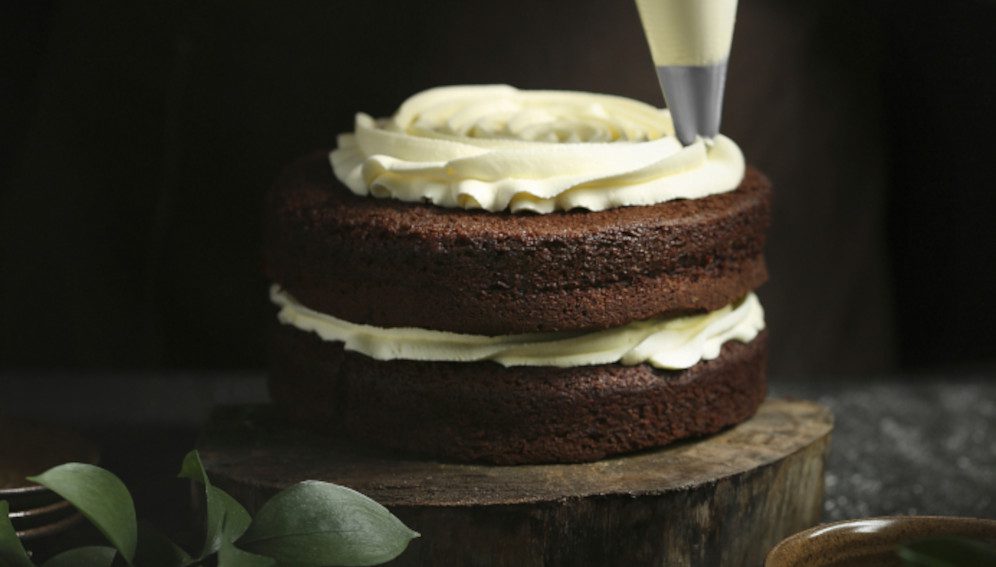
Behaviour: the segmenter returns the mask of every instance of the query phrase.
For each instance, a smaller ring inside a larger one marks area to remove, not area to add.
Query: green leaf
[[[5,567],[35,567],[23,547],[9,518],[9,503],[6,501],[0,501],[0,566]]]
[[[236,547],[232,541],[227,539],[222,541],[220,549],[218,550],[216,567],[276,567],[276,561],[271,558],[250,553]],[[223,532],[227,532],[232,529],[226,524],[223,528]]]
[[[112,473],[94,465],[79,463],[68,463],[52,468],[38,476],[27,479],[49,488],[77,508],[83,516],[96,526],[129,564],[133,564],[137,542],[137,529],[135,509],[131,495],[121,480]]]
[[[218,558],[217,567],[276,567],[276,561],[271,558],[250,553],[235,547],[235,545],[228,541],[223,541],[218,553]]]
[[[169,539],[165,535],[152,525],[144,521],[140,521],[138,528],[138,543],[134,563],[140,567],[178,567],[191,560],[190,556]]]
[[[117,552],[114,548],[105,546],[88,546],[69,550],[53,557],[44,563],[42,567],[110,567],[115,559]]]
[[[225,512],[222,530],[222,541],[235,542],[248,529],[252,519],[248,512],[231,495],[212,485],[210,488],[213,498],[220,503]]]
[[[948,538],[932,538],[918,540],[897,546],[897,553],[905,565],[911,567],[971,567],[983,565],[996,565],[996,545],[973,539],[956,537]]]
[[[251,519],[247,511],[233,498],[223,491],[211,485],[198,453],[195,449],[186,455],[182,464],[179,477],[189,479],[202,484],[205,488],[206,526],[205,540],[201,556],[204,557],[218,551],[223,541],[234,541],[243,534],[250,523]]]
[[[420,535],[411,530],[385,508],[371,499],[349,488],[319,481],[305,481],[282,491],[264,504],[243,537],[238,543],[241,548],[274,558],[280,562],[318,566],[340,565],[345,566],[375,565],[389,561],[404,551],[411,540]]]

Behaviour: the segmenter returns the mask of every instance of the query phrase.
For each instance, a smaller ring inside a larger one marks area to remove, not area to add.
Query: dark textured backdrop
[[[381,2],[139,1],[5,3],[2,19],[4,45],[0,149],[0,368],[68,368],[253,367],[263,365],[267,306],[258,260],[260,197],[281,166],[308,150],[333,144],[335,134],[350,128],[355,110],[384,115],[417,90],[440,84],[501,82],[527,88],[569,88],[615,93],[662,104],[632,1]],[[768,255],[772,278],[762,291],[772,331],[772,371],[781,376],[953,367],[993,367],[996,265],[989,247],[996,242],[992,95],[996,94],[995,1],[953,0],[944,3],[842,0],[744,0],[739,7],[723,130],[740,143],[749,159],[771,175],[778,193]]]

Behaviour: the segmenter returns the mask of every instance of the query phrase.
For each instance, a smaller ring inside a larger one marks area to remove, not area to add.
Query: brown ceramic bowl
[[[897,545],[922,539],[944,537],[961,537],[996,542],[996,520],[956,517],[930,516],[896,516],[849,520],[821,525],[798,533],[782,541],[768,553],[764,567],[902,567],[896,552]]]

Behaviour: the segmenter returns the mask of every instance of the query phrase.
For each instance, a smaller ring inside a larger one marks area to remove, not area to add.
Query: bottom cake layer
[[[682,439],[709,434],[750,418],[765,397],[767,333],[762,331],[751,343],[726,342],[719,357],[680,371],[661,371],[646,365],[626,366],[615,364],[566,368],[540,367],[505,367],[492,362],[453,362],[379,361],[343,349],[341,343],[323,341],[314,334],[281,325],[275,330],[269,386],[274,400],[294,420],[339,433],[344,432],[360,443],[447,459],[513,464],[593,461],[610,455],[661,446]]]

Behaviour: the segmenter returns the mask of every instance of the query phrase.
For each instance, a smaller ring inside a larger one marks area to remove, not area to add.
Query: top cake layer
[[[335,151],[306,157],[290,167],[277,182],[266,208],[266,275],[305,308],[353,324],[387,328],[410,328],[486,336],[609,329],[640,320],[716,310],[737,302],[766,279],[762,253],[770,206],[770,185],[760,173],[746,169],[738,146],[723,136],[682,146],[675,138],[669,112],[623,97],[567,91],[522,91],[504,85],[443,87],[422,92],[406,100],[392,117],[378,120],[359,113],[354,132],[340,136]]]
[[[267,275],[307,307],[355,323],[386,327],[414,327],[470,334],[491,335],[612,328],[640,319],[715,310],[735,302],[767,279],[762,252],[770,211],[771,186],[761,173],[749,168],[737,189],[697,199],[674,200],[647,206],[624,207],[598,212],[571,210],[540,215],[444,208],[433,205],[357,196],[334,177],[325,152],[317,152],[290,166],[277,181],[265,208],[265,268]]]

